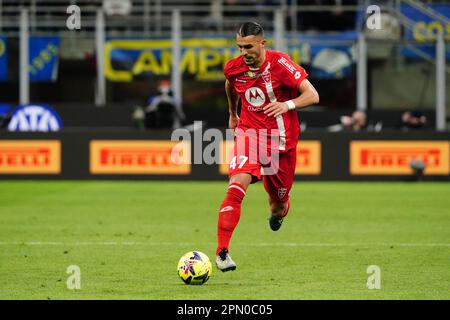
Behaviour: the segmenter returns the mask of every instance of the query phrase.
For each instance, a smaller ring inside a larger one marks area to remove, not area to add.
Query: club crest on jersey
[[[261,75],[263,79],[263,80],[266,84],[270,84],[271,82],[271,75],[269,71],[270,65],[272,64],[268,63],[268,65],[264,71]]]
[[[287,189],[288,188],[279,188],[278,191],[278,197],[281,199],[286,195]]]
[[[264,93],[260,88],[256,87],[252,87],[248,89],[247,89],[245,93],[245,97],[248,103],[256,107],[258,107],[264,104],[266,99]]]
[[[266,71],[263,74],[262,72],[262,77],[265,83],[271,83],[271,76],[270,72]]]

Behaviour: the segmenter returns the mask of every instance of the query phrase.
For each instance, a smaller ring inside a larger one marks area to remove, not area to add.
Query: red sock
[[[219,212],[218,225],[218,245],[216,251],[216,255],[224,248],[228,250],[230,240],[233,232],[239,221],[242,201],[245,195],[245,188],[237,183],[231,183],[228,188],[228,190],[225,198],[221,205]]]

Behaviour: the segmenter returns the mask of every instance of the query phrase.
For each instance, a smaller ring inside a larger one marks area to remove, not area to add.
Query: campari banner
[[[106,42],[104,54],[105,58],[105,75],[108,80],[119,82],[131,82],[136,78],[149,77],[153,75],[160,76],[167,76],[171,74],[172,44],[170,39],[111,39]],[[356,32],[345,32],[331,35],[289,39],[287,51],[295,62],[308,67],[309,74],[315,78],[342,78],[351,76],[355,61],[353,52],[357,37]],[[182,40],[182,49],[180,67],[184,75],[191,76],[200,81],[223,80],[223,67],[227,61],[239,55],[239,50],[232,38],[192,38]],[[268,39],[268,48],[273,48],[273,41]]]

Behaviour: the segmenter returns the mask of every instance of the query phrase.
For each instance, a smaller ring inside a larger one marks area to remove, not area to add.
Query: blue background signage
[[[8,64],[7,45],[7,38],[3,36],[0,36],[0,81],[4,81],[7,80],[8,72]]]
[[[39,131],[41,132],[58,131],[62,128],[62,122],[60,117],[54,109],[47,105],[28,105],[24,106],[20,106],[13,111],[11,119],[8,126],[8,131]]]
[[[55,81],[57,77],[59,58],[60,37],[30,37],[29,42],[30,53],[29,57],[30,79],[32,81]]]
[[[444,38],[447,42],[450,41],[450,24],[445,24],[442,22],[434,19],[413,7],[408,5],[402,5],[401,10],[402,14],[413,22],[413,26],[412,30],[405,29],[405,35],[408,40],[412,40],[418,42],[418,45],[412,46],[416,49],[427,55],[431,58],[435,58],[435,45],[436,35],[442,33],[444,34]],[[450,5],[442,4],[430,4],[429,7],[448,19],[450,19]],[[402,53],[409,58],[417,58],[420,56],[408,47],[404,47]],[[450,60],[450,51],[447,49],[446,57]],[[419,44],[423,42],[423,46]]]

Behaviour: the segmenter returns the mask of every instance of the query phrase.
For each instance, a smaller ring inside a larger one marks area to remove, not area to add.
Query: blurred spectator
[[[407,131],[411,130],[422,129],[426,127],[427,125],[427,119],[425,115],[419,111],[407,111],[402,114],[400,121],[400,126],[402,130]]]
[[[181,107],[176,101],[172,95],[171,82],[163,79],[159,84],[158,90],[159,94],[150,98],[148,102],[149,103],[145,110],[145,126],[149,129],[175,129],[181,127],[182,121],[186,118]]]
[[[343,128],[348,129],[355,132],[365,130],[367,126],[367,117],[365,113],[361,111],[354,111],[351,117],[349,116],[342,116],[341,119],[341,124],[345,127]]]
[[[140,106],[135,106],[132,115],[132,119],[133,123],[137,129],[138,128],[140,131],[144,131],[146,129],[145,122],[145,110]]]
[[[333,132],[345,131],[354,132],[368,131],[373,132],[373,131],[377,132],[381,131],[382,127],[382,123],[378,122],[374,124],[368,121],[366,113],[362,111],[357,110],[352,113],[352,116],[341,116],[339,124],[333,125],[328,127],[328,131]]]

